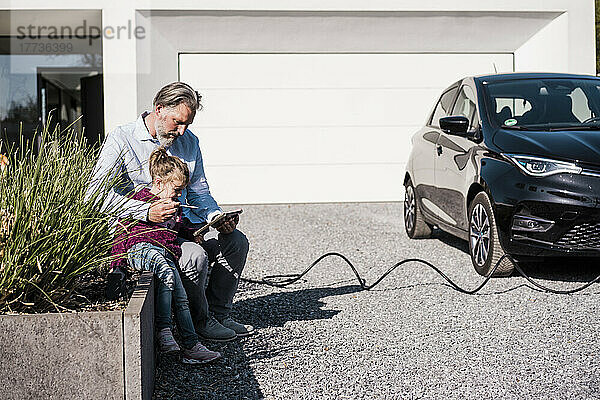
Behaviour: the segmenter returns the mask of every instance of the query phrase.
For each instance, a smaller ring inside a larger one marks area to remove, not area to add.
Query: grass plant
[[[0,312],[43,312],[57,310],[67,310],[72,305],[83,276],[93,270],[108,263],[111,243],[109,228],[109,217],[99,211],[103,195],[100,188],[86,198],[86,191],[99,149],[87,146],[84,136],[73,129],[61,130],[57,127],[53,132],[43,129],[39,143],[22,143],[18,146],[13,146],[7,155],[8,163],[0,171]]]

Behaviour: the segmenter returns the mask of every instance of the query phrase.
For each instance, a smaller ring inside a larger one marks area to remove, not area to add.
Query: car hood
[[[498,129],[493,137],[493,143],[503,152],[517,154],[526,154],[558,159],[571,160],[600,165],[600,131],[521,131],[505,129]]]

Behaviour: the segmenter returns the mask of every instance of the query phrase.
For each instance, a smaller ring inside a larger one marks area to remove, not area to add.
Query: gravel
[[[600,288],[597,284],[575,295],[551,295],[530,288],[519,276],[493,279],[478,295],[468,296],[454,291],[433,271],[421,265],[410,263],[397,270],[370,292],[360,291],[351,271],[341,260],[331,258],[323,261],[302,281],[283,289],[242,282],[235,300],[235,317],[256,327],[259,331],[254,336],[226,344],[206,343],[208,347],[222,352],[225,358],[211,365],[189,366],[180,364],[175,356],[159,356],[154,398],[225,399],[452,399],[475,398],[530,399],[600,399],[600,362],[597,353]],[[259,279],[265,275],[299,272],[326,251],[342,252],[355,264],[368,283],[372,282],[390,266],[401,259],[415,257],[430,260],[461,286],[473,288],[482,280],[471,266],[465,242],[439,231],[431,239],[411,240],[404,233],[401,203],[363,203],[357,204],[283,205],[245,206],[239,227],[249,237],[251,248],[244,276]],[[572,288],[596,276],[600,270],[592,260],[552,260],[526,266],[528,272],[541,283],[557,288]]]

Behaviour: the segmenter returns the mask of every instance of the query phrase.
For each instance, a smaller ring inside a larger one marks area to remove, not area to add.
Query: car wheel
[[[432,229],[430,225],[425,222],[418,204],[417,197],[411,180],[409,179],[405,185],[404,216],[404,223],[406,231],[409,237],[413,239],[422,238],[427,238],[431,236]]]
[[[484,276],[488,276],[491,271],[501,257],[505,254],[500,243],[494,215],[490,199],[485,192],[480,192],[475,197],[471,203],[468,210],[469,230],[469,249],[473,265],[478,274]],[[508,258],[504,258],[501,263],[495,271],[493,276],[508,276],[513,272],[514,264]]]

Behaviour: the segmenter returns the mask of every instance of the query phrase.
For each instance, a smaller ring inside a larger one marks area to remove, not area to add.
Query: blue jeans
[[[133,246],[128,251],[127,255],[129,266],[140,271],[152,271],[158,279],[157,299],[155,308],[157,329],[172,328],[171,311],[173,301],[174,310],[178,328],[181,335],[184,347],[191,348],[198,342],[198,337],[195,331],[189,308],[187,295],[182,283],[174,258],[166,249],[144,241]]]

